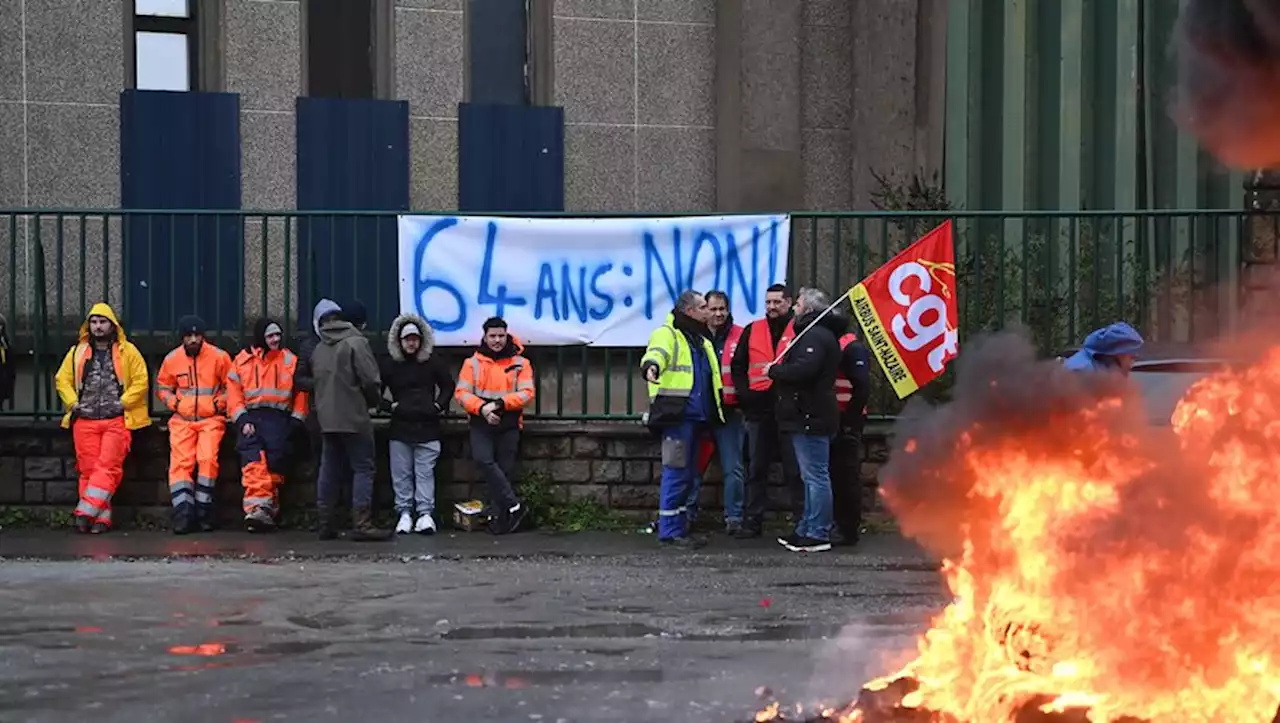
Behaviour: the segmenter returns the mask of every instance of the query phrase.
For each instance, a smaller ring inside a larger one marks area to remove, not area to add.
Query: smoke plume
[[[1174,113],[1178,121],[1224,163],[1239,168],[1266,168],[1280,165],[1280,77],[1280,0],[1188,0],[1178,21],[1173,41],[1178,61],[1178,82]]]

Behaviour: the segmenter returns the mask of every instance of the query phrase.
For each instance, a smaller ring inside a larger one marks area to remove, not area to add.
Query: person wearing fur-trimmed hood
[[[384,397],[389,394],[391,401],[383,406],[390,409],[391,419],[388,435],[390,466],[398,518],[396,533],[433,534],[437,528],[433,518],[435,501],[435,468],[441,452],[440,416],[447,411],[454,389],[455,381],[433,354],[435,344],[433,331],[427,322],[417,314],[405,313],[396,318],[390,328],[387,340],[388,357],[382,361],[381,377]]]

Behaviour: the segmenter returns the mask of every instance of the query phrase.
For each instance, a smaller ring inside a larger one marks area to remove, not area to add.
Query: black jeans
[[[375,466],[375,442],[372,434],[339,433],[324,433],[323,438],[323,447],[317,481],[317,503],[322,512],[329,513],[337,506],[342,486],[350,480],[352,484],[352,510],[368,509],[372,507]]]
[[[832,440],[831,461],[831,474],[834,508],[834,521],[842,534],[849,540],[857,540],[862,521],[863,485],[861,478],[862,444],[860,435],[841,435]]]
[[[752,529],[760,529],[769,504],[768,495],[768,477],[772,466],[780,457],[784,480],[788,490],[790,511],[797,521],[804,515],[804,489],[790,435],[780,433],[775,419],[762,420],[747,420],[746,429],[749,463],[748,472],[745,483],[745,500],[743,514],[743,526]]]
[[[518,473],[519,430],[515,428],[500,430],[471,426],[470,439],[472,457],[487,486],[490,507],[494,510],[508,510],[520,503],[512,486]]]

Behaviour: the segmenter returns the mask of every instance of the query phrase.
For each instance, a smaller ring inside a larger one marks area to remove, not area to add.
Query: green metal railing
[[[215,342],[233,351],[243,343],[253,319],[268,314],[284,319],[298,332],[306,328],[312,302],[335,287],[372,289],[371,314],[376,321],[395,316],[375,271],[397,257],[393,215],[380,212],[242,212],[0,209],[0,310],[9,319],[10,335],[23,362],[17,398],[0,413],[43,418],[61,414],[52,378],[90,305],[102,299],[113,305],[154,372],[164,354],[175,345],[172,320],[190,311],[181,301],[190,298],[216,310],[210,332]],[[1242,298],[1241,271],[1248,264],[1274,262],[1280,243],[1280,215],[1230,210],[1126,212],[878,212],[793,214],[788,279],[792,285],[817,286],[838,295],[943,220],[954,221],[962,343],[976,333],[1021,323],[1046,354],[1077,344],[1088,331],[1117,319],[1129,320],[1155,342],[1189,342],[1212,338],[1234,329]],[[531,347],[538,389],[532,416],[556,419],[635,419],[646,409],[645,388],[636,371],[642,350],[577,347]],[[319,233],[350,257],[327,260],[328,278],[317,278],[317,244],[301,242]],[[901,407],[878,373],[873,375],[873,414],[892,415]],[[449,364],[459,364],[470,350],[446,348],[438,352]],[[186,245],[194,262],[180,264],[170,246]],[[385,348],[385,334],[369,332],[376,351]]]

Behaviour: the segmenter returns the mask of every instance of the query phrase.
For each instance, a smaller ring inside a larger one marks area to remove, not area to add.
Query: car
[[[1194,347],[1180,345],[1174,346],[1145,348],[1135,360],[1131,370],[1130,379],[1137,385],[1144,402],[1148,423],[1157,427],[1171,427],[1173,413],[1178,403],[1195,382],[1233,365],[1232,360],[1222,357],[1205,355]],[[1076,349],[1070,349],[1057,356],[1063,360],[1075,353]]]

